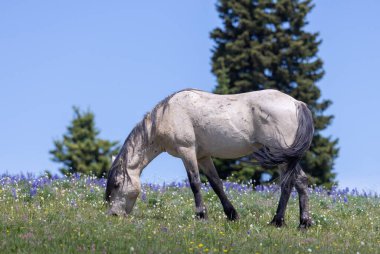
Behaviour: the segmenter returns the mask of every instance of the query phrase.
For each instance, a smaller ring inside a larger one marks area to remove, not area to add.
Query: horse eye
[[[115,183],[114,186],[114,188],[119,188],[120,184],[121,183]]]

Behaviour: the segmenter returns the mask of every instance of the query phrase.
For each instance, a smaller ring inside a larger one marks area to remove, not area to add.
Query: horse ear
[[[115,161],[116,157],[117,156],[112,155],[111,158],[111,163],[113,163]]]

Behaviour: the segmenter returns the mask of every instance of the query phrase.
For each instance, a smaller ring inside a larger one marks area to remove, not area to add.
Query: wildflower
[[[17,195],[16,190],[17,189],[13,188],[12,188],[11,192],[12,190],[12,196],[15,198],[13,199],[17,199]]]
[[[142,201],[146,202],[144,201],[146,201],[146,194],[144,191],[141,196]]]
[[[33,187],[31,188],[29,194],[30,192],[30,197],[32,197],[36,195],[37,193],[37,188],[35,187]]]
[[[201,242],[198,246],[198,248],[202,248],[204,246]]]
[[[73,199],[70,201],[70,205],[74,207],[77,207],[77,205],[74,199]]]

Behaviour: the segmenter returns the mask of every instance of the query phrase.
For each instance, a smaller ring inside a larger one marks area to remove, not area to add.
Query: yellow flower
[[[204,246],[201,242],[198,246],[200,248],[202,248]]]

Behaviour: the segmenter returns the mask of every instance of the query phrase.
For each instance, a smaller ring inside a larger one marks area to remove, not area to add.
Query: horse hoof
[[[268,224],[275,226],[279,228],[280,227],[286,226],[286,224],[284,220],[284,218],[278,218],[275,216],[271,222]]]
[[[126,217],[128,216],[126,212],[118,212],[110,210],[106,213],[108,216],[116,217],[120,217],[118,216],[122,217]]]
[[[306,229],[312,226],[313,224],[313,220],[312,222],[311,218],[301,218],[300,221],[300,223],[298,228],[302,230],[302,229]]]
[[[196,218],[200,220],[207,220],[208,218],[208,217],[207,213],[203,212],[198,212],[200,213],[196,213]]]
[[[236,210],[232,209],[234,210],[229,211],[231,212],[226,213],[227,217],[227,219],[231,221],[235,221],[239,219],[240,217]]]
[[[118,213],[114,211],[110,210],[108,210],[106,214],[109,216],[116,216],[114,217],[118,216]]]

